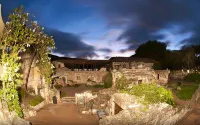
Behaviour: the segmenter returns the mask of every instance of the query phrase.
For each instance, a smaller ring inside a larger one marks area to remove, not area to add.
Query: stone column
[[[115,88],[116,82],[116,70],[113,70],[111,71],[112,75],[112,88]]]

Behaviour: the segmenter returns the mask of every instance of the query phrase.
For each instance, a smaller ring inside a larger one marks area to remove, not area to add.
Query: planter
[[[42,102],[35,106],[30,106],[30,108],[36,111],[37,111],[44,107],[45,105],[45,101],[42,101]]]

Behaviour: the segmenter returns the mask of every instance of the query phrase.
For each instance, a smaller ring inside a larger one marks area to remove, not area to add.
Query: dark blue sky
[[[67,56],[78,57],[86,56],[90,55],[97,59],[101,59],[113,56],[128,56],[133,55],[136,48],[142,43],[148,40],[160,40],[168,43],[168,49],[179,49],[182,45],[191,44],[200,44],[200,16],[199,12],[200,0],[124,0],[0,0],[0,4],[2,4],[2,11],[4,22],[6,22],[9,13],[11,13],[14,8],[24,5],[26,11],[35,15],[35,19],[40,25],[44,26],[46,32],[54,37],[57,49],[54,53]]]

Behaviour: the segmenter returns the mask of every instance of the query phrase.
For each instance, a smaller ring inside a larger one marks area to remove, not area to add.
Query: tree
[[[182,59],[183,55],[183,53],[179,50],[167,50],[166,57],[164,64],[163,64],[165,68],[172,69],[182,69],[183,67]]]
[[[148,41],[145,43],[140,45],[136,50],[136,52],[134,56],[138,57],[142,57],[152,59],[158,61],[162,63],[164,60],[166,56],[166,50],[167,52],[166,47],[167,47],[166,43],[160,42],[155,40],[153,41]]]
[[[163,59],[164,56],[165,58],[166,54],[166,49],[167,45],[165,43],[157,41],[147,41],[146,43],[142,44],[136,49],[136,53],[135,56],[143,57],[153,59],[157,61],[159,61]]]
[[[54,41],[51,37],[44,33],[43,29],[39,26],[38,26],[36,21],[32,21],[33,17],[31,14],[23,12],[23,5],[19,8],[15,9],[13,13],[9,15],[9,20],[6,24],[4,29],[3,34],[0,39],[0,46],[2,51],[1,60],[1,64],[3,65],[2,82],[3,87],[0,91],[1,99],[6,101],[10,110],[15,111],[18,115],[22,117],[22,111],[19,103],[19,99],[17,90],[16,90],[18,86],[21,86],[23,82],[22,79],[22,73],[20,72],[21,68],[22,62],[21,56],[26,53],[32,53],[32,59],[30,64],[29,65],[30,68],[34,59],[36,55],[37,57],[37,64],[41,72],[41,74],[45,79],[46,83],[51,83],[51,75],[53,72],[53,66],[50,61],[48,54],[50,54],[51,50],[55,48],[54,45]],[[27,82],[23,83],[27,85]],[[30,69],[27,70],[30,72]]]
[[[195,54],[195,50],[194,46],[184,46],[181,48],[181,52],[182,51],[184,55],[182,59],[184,67],[190,69],[194,67],[195,65],[195,58],[196,60]]]

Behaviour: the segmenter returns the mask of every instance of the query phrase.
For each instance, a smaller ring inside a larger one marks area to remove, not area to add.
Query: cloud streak
[[[177,34],[184,34],[190,32],[194,33],[191,37],[182,41],[169,41],[173,43],[178,42],[181,44],[200,44],[200,17],[198,13],[198,6],[200,6],[200,1],[193,0],[187,1],[189,0],[166,0],[168,1],[160,0],[148,0],[144,1],[138,0],[125,0],[127,1],[121,0],[100,0],[94,2],[90,0],[85,0],[90,4],[97,7],[101,14],[103,16],[107,19],[109,27],[115,27],[124,26],[125,28],[124,32],[118,37],[118,40],[126,39],[126,44],[129,45],[129,50],[136,49],[140,44],[145,42],[149,40],[164,40],[166,36],[157,32],[164,30],[168,30],[168,32],[174,32]],[[175,31],[171,28],[174,26],[179,26],[179,29]]]

